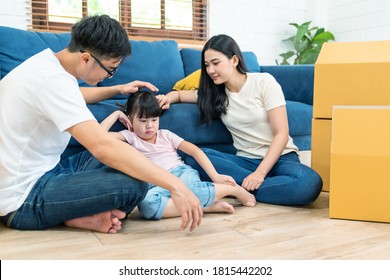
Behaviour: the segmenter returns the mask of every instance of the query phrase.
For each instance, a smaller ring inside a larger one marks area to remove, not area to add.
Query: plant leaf
[[[321,45],[325,42],[330,41],[328,40],[333,40],[335,39],[334,35],[330,32],[323,32],[321,33],[316,35],[313,39],[313,43],[316,44],[321,44]]]
[[[284,53],[278,54],[285,60],[286,60],[290,58],[295,55],[295,52],[291,51],[289,51]]]
[[[309,49],[303,52],[302,52],[299,58],[298,64],[314,64],[316,61],[318,57],[320,49]]]
[[[295,37],[296,36],[292,36],[292,37],[285,39],[281,40],[284,41],[289,41],[293,42],[293,41]]]
[[[302,39],[305,35],[305,34],[309,33],[310,34],[309,28],[308,27],[310,23],[311,22],[306,22],[308,23],[305,23],[298,27],[298,28],[296,36],[297,40],[302,40]]]
[[[325,29],[323,28],[319,28],[318,30],[317,28],[316,34],[315,32],[314,37],[321,33],[325,32]]]
[[[296,38],[293,43],[294,43],[294,47],[297,53],[299,53],[306,49],[309,44],[309,41],[307,39],[303,40],[299,40]]]
[[[289,23],[289,25],[291,25],[297,28],[300,26],[296,23]]]

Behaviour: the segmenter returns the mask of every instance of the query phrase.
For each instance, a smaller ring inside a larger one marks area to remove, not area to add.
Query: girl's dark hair
[[[112,58],[125,57],[131,55],[131,47],[128,36],[125,30],[118,21],[106,15],[95,15],[93,16],[88,16],[83,18],[72,26],[71,33],[71,39],[67,47],[70,52],[77,52],[81,50],[91,52],[93,55],[104,58]]]
[[[139,92],[131,93],[128,97],[127,102],[125,106],[121,107],[125,109],[125,114],[129,115],[131,118],[135,116],[139,118],[152,118],[161,116],[163,112],[156,98],[153,93],[146,91],[137,91]]]
[[[201,72],[200,83],[198,91],[198,99],[197,103],[200,109],[201,121],[206,123],[210,123],[215,119],[219,118],[222,114],[226,114],[228,103],[228,99],[225,90],[225,84],[216,85],[207,73],[204,61],[205,59],[205,51],[210,49],[221,52],[230,60],[235,54],[239,61],[236,69],[243,74],[248,72],[242,53],[238,45],[234,39],[227,35],[222,34],[211,37],[206,43],[202,51],[201,58]]]

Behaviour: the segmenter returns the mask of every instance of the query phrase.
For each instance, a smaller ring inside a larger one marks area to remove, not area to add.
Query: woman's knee
[[[323,182],[320,176],[317,172],[310,168],[305,166],[305,170],[304,175],[301,182],[301,194],[302,204],[305,205],[309,204],[316,200],[320,194],[322,189]]]

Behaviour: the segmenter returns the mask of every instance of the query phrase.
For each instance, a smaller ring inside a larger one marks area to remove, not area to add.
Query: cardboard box
[[[324,44],[315,65],[314,83],[313,118],[332,118],[332,105],[390,105],[390,40],[385,41],[355,42],[330,42]]]
[[[312,119],[312,138],[311,161],[311,166],[321,177],[323,181],[323,186],[322,190],[328,192],[330,184],[330,147],[331,139],[332,119]]]
[[[390,106],[351,106],[346,107],[334,107],[333,113],[330,172],[330,199],[329,216],[333,218],[385,222],[390,222],[390,147],[389,143],[390,135]]]

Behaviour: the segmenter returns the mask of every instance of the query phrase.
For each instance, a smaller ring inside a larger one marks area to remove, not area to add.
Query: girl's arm
[[[183,140],[180,144],[178,148],[180,150],[188,155],[192,156],[197,162],[204,170],[214,183],[223,183],[232,185],[236,185],[236,183],[234,179],[230,176],[224,175],[222,175],[218,173],[209,159],[203,151],[195,145],[187,141]]]
[[[268,111],[268,115],[273,133],[274,136],[270,146],[264,158],[256,170],[251,174],[245,178],[242,184],[243,187],[248,190],[254,190],[258,189],[263,182],[265,177],[277,161],[282,153],[287,144],[289,136],[289,132],[286,108],[284,105],[279,107],[275,108]]]
[[[100,123],[101,127],[107,131],[109,131],[116,121],[119,120],[125,126],[129,129],[130,127],[130,122],[127,116],[121,111],[117,110],[112,113],[107,117]],[[110,132],[111,135],[120,140],[125,141],[125,139],[123,135],[121,133],[117,132]]]
[[[164,95],[157,95],[156,97],[158,100],[161,108],[164,109],[169,109],[170,105],[170,104],[177,103],[196,103],[197,99],[197,90],[180,90],[178,91],[172,91]]]
[[[159,90],[155,86],[150,83],[141,81],[134,81],[129,83],[106,87],[79,87],[87,103],[96,103],[103,100],[108,99],[118,94],[127,95],[131,93],[137,92],[141,88],[147,88],[153,92],[157,92]]]

